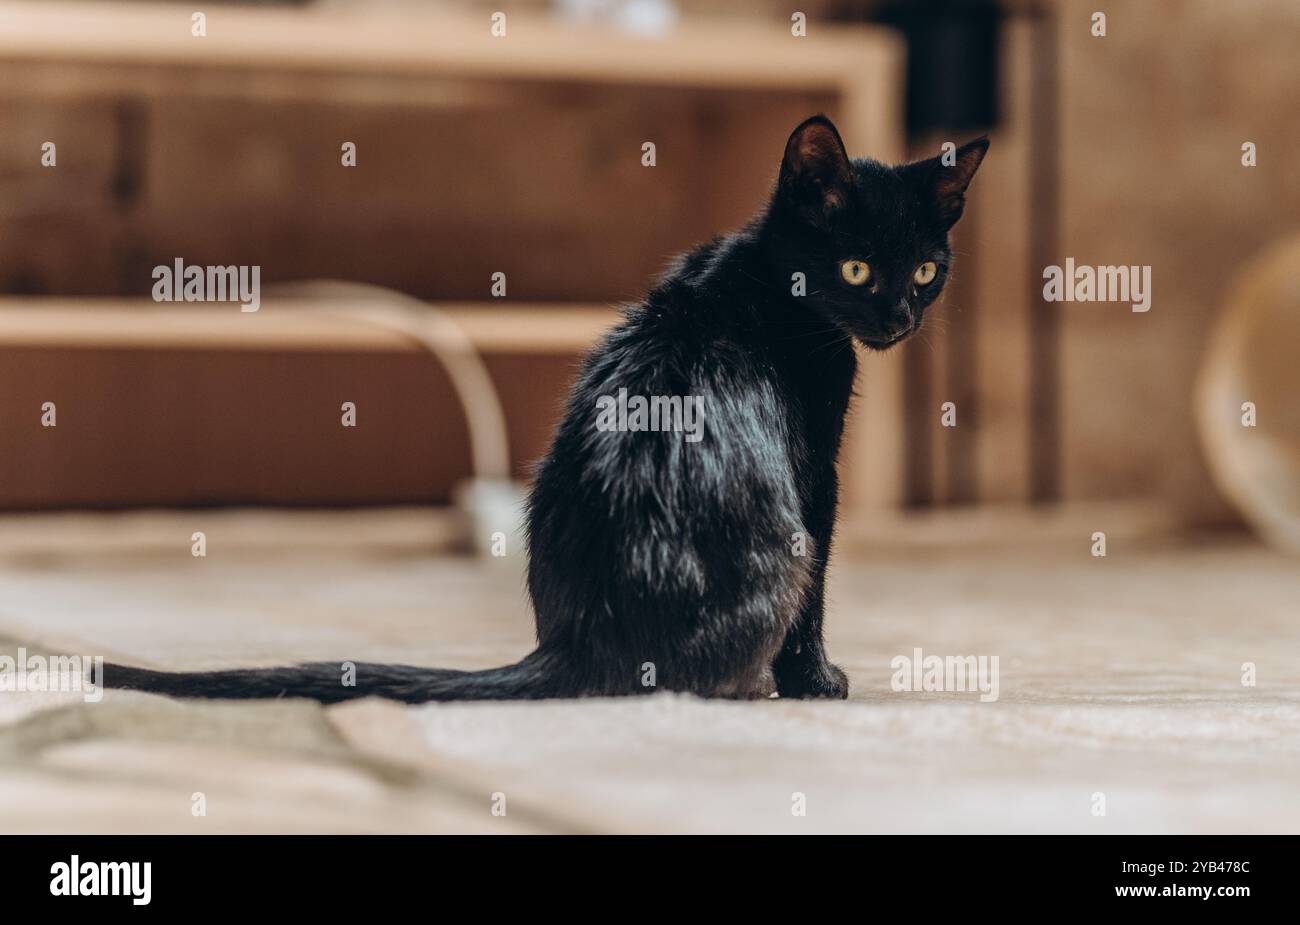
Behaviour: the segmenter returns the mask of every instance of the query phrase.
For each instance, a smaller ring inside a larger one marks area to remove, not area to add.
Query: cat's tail
[[[532,699],[571,696],[558,665],[539,649],[515,664],[481,671],[465,671],[367,663],[315,663],[284,668],[223,670],[196,672],[167,672],[105,663],[99,680],[103,687],[145,691],[183,697],[214,699],[258,699],[297,697],[332,703],[373,695],[412,704],[431,701]]]

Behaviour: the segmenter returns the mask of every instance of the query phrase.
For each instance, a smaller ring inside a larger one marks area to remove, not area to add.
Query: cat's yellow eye
[[[937,265],[932,261],[926,261],[919,265],[914,272],[913,276],[914,282],[918,285],[925,285],[933,281],[937,274]]]
[[[869,266],[866,262],[858,260],[846,260],[841,265],[841,274],[844,281],[851,285],[858,286],[865,284],[871,277],[871,271]]]

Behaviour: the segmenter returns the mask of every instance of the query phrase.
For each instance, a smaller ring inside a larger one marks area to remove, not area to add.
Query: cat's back
[[[784,554],[784,539],[804,529],[787,428],[791,416],[779,383],[738,324],[711,311],[707,295],[689,280],[704,260],[697,254],[639,304],[625,308],[625,318],[594,348],[576,382],[551,449],[538,471],[529,502],[529,588],[537,614],[539,639],[545,646],[575,631],[623,639],[637,627],[654,629],[634,647],[640,652],[667,645],[661,660],[699,643],[695,617],[718,607],[717,601],[758,593],[801,595],[805,561]],[[769,615],[776,634],[785,616]]]
[[[739,293],[718,279],[718,267],[733,258],[737,235],[720,236],[673,259],[662,276],[642,301],[624,307],[624,320],[614,328],[592,354],[592,372],[658,378],[676,376],[685,387],[692,381],[704,381],[720,387],[729,373],[737,386],[747,387],[746,373],[762,372],[764,364],[753,330],[753,320],[742,304],[753,298],[753,293]]]
[[[790,411],[780,380],[744,321],[718,302],[726,296],[708,285],[708,269],[727,242],[720,238],[680,258],[642,302],[624,307],[624,319],[603,337],[586,361],[575,384],[552,450],[539,471],[539,490],[592,492],[600,504],[640,505],[647,496],[706,506],[744,508],[726,494],[752,489],[783,501],[793,478],[788,456]]]
[[[624,307],[624,319],[609,331],[589,356],[574,390],[570,414],[590,406],[597,396],[619,390],[663,401],[689,398],[713,405],[720,414],[758,403],[775,408],[772,366],[745,324],[717,304],[719,296],[698,283],[699,270],[708,259],[703,248],[680,259],[674,272],[660,282],[643,301]],[[717,427],[726,423],[713,417],[710,426]]]

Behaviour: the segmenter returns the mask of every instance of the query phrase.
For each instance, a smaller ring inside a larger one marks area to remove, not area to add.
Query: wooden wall
[[[1057,8],[1060,240],[1055,263],[1151,265],[1154,307],[1136,314],[1126,304],[1078,303],[1050,307],[1034,294],[1044,268],[1030,261],[1028,173],[1036,157],[1030,103],[1035,35],[1024,18],[1011,18],[1004,31],[1003,122],[993,133],[991,152],[973,185],[966,217],[956,230],[957,276],[922,347],[908,346],[921,392],[909,411],[909,424],[932,449],[910,479],[910,496],[925,503],[1020,502],[1031,497],[1030,443],[1041,420],[1033,407],[1030,328],[1036,313],[1055,311],[1059,320],[1059,499],[1066,502],[1135,498],[1159,501],[1185,523],[1237,523],[1209,476],[1194,425],[1193,388],[1214,320],[1241,265],[1277,236],[1300,228],[1300,172],[1293,152],[1300,150],[1300,73],[1294,51],[1300,41],[1300,6],[1280,0],[1225,5],[1203,0],[1110,4],[1106,37],[1093,37],[1089,28],[1096,6],[1070,0]],[[959,428],[940,427],[938,406],[947,399],[959,403]],[[1241,144],[1249,140],[1259,147],[1259,167],[1241,166]],[[940,139],[928,139],[915,154],[931,154]]]
[[[11,92],[0,99],[0,175],[0,290],[8,294],[149,296],[152,268],[180,257],[193,264],[259,264],[264,286],[320,276],[371,282],[431,300],[488,302],[491,274],[507,273],[509,305],[581,301],[607,305],[638,298],[672,254],[744,221],[767,197],[789,129],[811,111],[834,110],[835,99],[817,94],[502,84],[428,81],[389,103],[277,96],[274,78],[235,89],[189,73],[192,95],[113,93],[111,74],[100,93],[71,80],[70,89],[25,96],[17,91],[32,74],[13,64],[0,66]],[[0,506],[11,509],[250,503],[305,504],[445,502],[470,469],[464,421],[445,377],[430,358],[416,353],[80,349],[6,346],[0,358],[0,427],[10,450],[0,460]],[[523,478],[544,451],[581,353],[488,356],[488,367],[507,412],[514,475]],[[339,401],[354,400],[363,411],[355,432],[338,426]],[[58,403],[59,428],[41,429],[35,410],[46,400]],[[58,169],[39,167],[40,145],[57,142]],[[340,167],[340,143],[357,143],[358,168]],[[655,168],[640,164],[644,140],[657,145]]]
[[[1092,38],[1088,21],[1097,5],[1070,0],[1062,5],[1063,254],[1087,264],[1151,264],[1154,305],[1148,313],[1133,313],[1121,305],[1074,304],[1063,311],[1063,385],[1064,485],[1067,496],[1081,498],[1145,495],[1164,498],[1188,520],[1217,522],[1233,518],[1210,481],[1194,429],[1192,389],[1210,329],[1242,264],[1280,234],[1300,230],[1300,107],[1300,65],[1300,6],[1289,0],[1261,0],[1232,4],[1195,0],[1108,4],[1108,36]],[[1241,144],[1247,140],[1258,144],[1258,167],[1241,165]]]
[[[0,430],[7,448],[0,456],[0,499],[8,510],[267,504],[279,506],[446,503],[455,485],[471,472],[466,425],[447,378],[438,365],[419,352],[270,351],[7,348],[0,363]],[[489,357],[488,367],[507,413],[514,476],[523,479],[549,444],[551,429],[574,369],[575,358],[553,355]],[[356,403],[357,426],[340,427],[340,405],[345,401]],[[40,409],[44,402],[56,403],[58,427],[41,427]]]
[[[0,137],[0,292],[148,296],[153,266],[180,257],[197,264],[259,264],[264,285],[326,275],[382,284],[426,299],[485,300],[493,272],[506,272],[511,300],[617,301],[637,298],[671,255],[743,221],[767,195],[789,127],[832,102],[825,97],[728,92],[725,99],[670,89],[555,87],[523,92],[502,86],[444,87],[445,105],[386,106],[213,97],[6,99],[0,102],[0,123],[13,128]],[[44,140],[57,140],[59,167],[42,171],[36,158]],[[358,144],[358,168],[339,167],[341,142]],[[641,166],[641,145],[648,140],[657,145],[657,167]]]
[[[511,299],[615,301],[638,297],[670,254],[743,220],[767,192],[788,126],[835,101],[814,94],[704,93],[635,87],[539,86],[522,95],[516,86],[446,81],[383,106],[342,95],[327,105],[267,84],[256,105],[199,75],[192,98],[122,96],[111,85],[33,99],[5,93],[0,112],[0,292],[146,295],[149,267],[178,256],[197,263],[260,263],[265,282],[344,275],[435,299],[483,299],[492,271],[508,272]],[[1210,326],[1238,267],[1276,236],[1300,225],[1300,174],[1292,152],[1300,149],[1300,69],[1294,65],[1300,8],[1286,0],[1230,5],[1197,0],[1111,3],[1106,38],[1090,35],[1091,5],[1064,0],[1054,49],[1060,73],[1060,261],[1153,266],[1154,308],[1144,315],[1115,304],[1060,305],[1060,488],[1063,501],[1157,497],[1194,522],[1232,519],[1206,474],[1193,424],[1192,387]],[[927,503],[1022,502],[1030,497],[1029,457],[1035,418],[1029,330],[1044,305],[1031,294],[1043,268],[1029,263],[1027,172],[1035,155],[1030,116],[1032,37],[1022,19],[1006,25],[1002,120],[957,234],[958,277],[926,335],[886,358],[876,371],[903,401],[895,368],[924,352],[924,390],[908,408],[931,449],[908,475],[916,496]],[[32,152],[50,137],[59,139],[59,171],[32,169]],[[361,168],[348,172],[336,166],[340,140],[357,141]],[[958,401],[959,428],[939,427],[939,405]],[[640,167],[640,143],[657,143],[659,166]],[[1258,144],[1259,167],[1240,166],[1243,141]],[[11,89],[24,75],[4,64],[0,78]]]

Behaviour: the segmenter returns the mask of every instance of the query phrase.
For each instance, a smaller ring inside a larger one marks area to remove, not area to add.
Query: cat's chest
[[[795,461],[814,466],[833,464],[839,449],[856,370],[856,362],[852,349],[846,347],[841,353],[813,362],[795,360],[777,363],[774,368],[786,405],[784,417]]]

